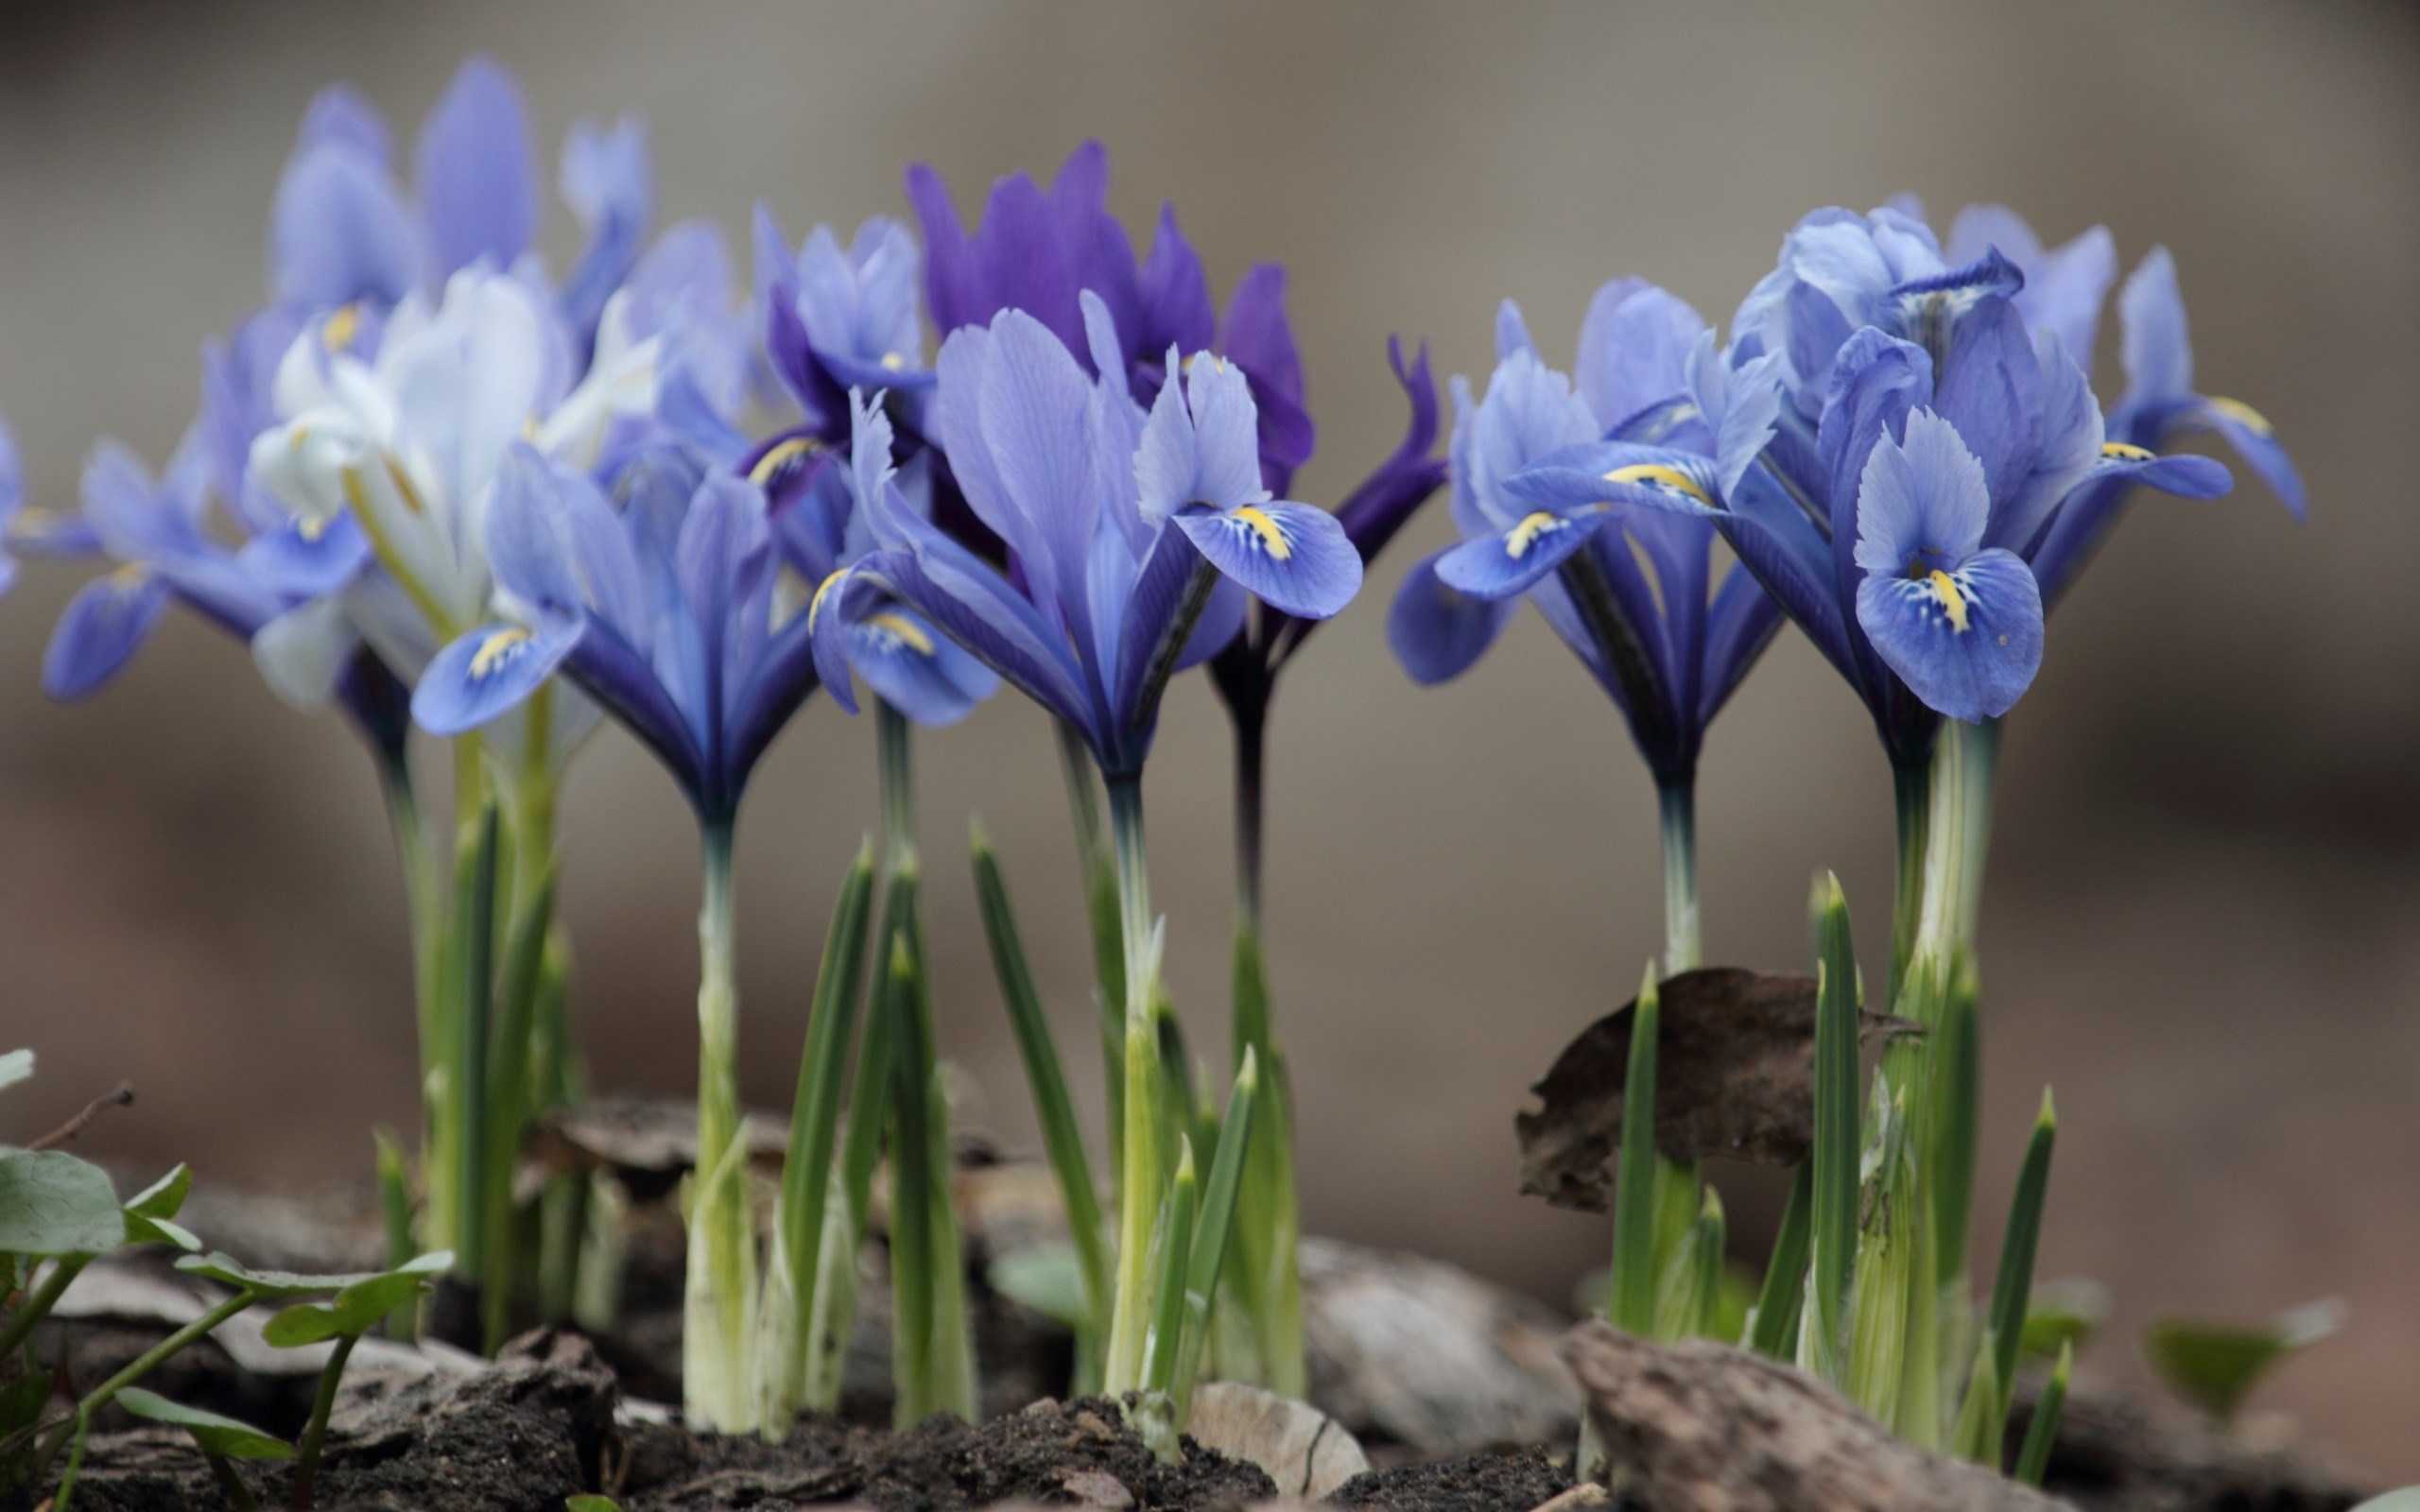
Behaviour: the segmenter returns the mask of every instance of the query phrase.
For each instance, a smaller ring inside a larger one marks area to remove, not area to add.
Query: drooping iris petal
[[[73,701],[91,696],[120,671],[149,632],[168,600],[168,590],[156,575],[130,565],[94,580],[78,593],[57,625],[43,659],[43,678],[45,694],[59,701]]]
[[[1363,573],[1360,557],[1333,516],[1307,506],[1287,502],[1270,502],[1224,509],[1190,508],[1176,515],[1175,523],[1213,566],[1272,608],[1299,618],[1325,619],[1340,611],[1359,590]]]
[[[2198,419],[2222,436],[2239,455],[2274,491],[2299,524],[2308,522],[2308,494],[2298,471],[2264,417],[2238,402],[2222,398],[2204,398],[2199,401]]]
[[[436,270],[441,278],[485,258],[493,271],[507,271],[534,242],[540,212],[527,109],[513,77],[491,58],[474,57],[464,63],[424,123],[415,147],[415,180]]]
[[[1523,593],[1563,565],[1614,518],[1609,508],[1601,505],[1587,505],[1563,511],[1538,509],[1519,519],[1506,532],[1467,541],[1436,558],[1436,574],[1442,582],[1457,592],[1484,599],[1500,599]]]
[[[481,727],[526,700],[560,667],[581,637],[584,626],[577,617],[549,618],[535,628],[493,622],[459,638],[439,652],[422,675],[411,700],[414,718],[422,727],[440,736],[450,736]]]
[[[1858,587],[1858,619],[1882,659],[1926,705],[1950,717],[1971,721],[2002,715],[2020,698],[2038,669],[2043,647],[2041,598],[2032,572],[2013,553],[1994,548],[1975,556],[1951,572],[1934,571],[1920,578],[1869,576]]]
[[[856,619],[844,620],[848,665],[886,702],[921,726],[939,728],[959,721],[997,687],[997,676],[937,630],[928,621],[903,606],[893,603],[877,607]]]
[[[1389,644],[1414,682],[1432,686],[1459,676],[1482,656],[1518,608],[1518,598],[1486,599],[1464,593],[1447,585],[1437,573],[1442,552],[1422,560],[1407,575],[1391,607],[1388,628]]]

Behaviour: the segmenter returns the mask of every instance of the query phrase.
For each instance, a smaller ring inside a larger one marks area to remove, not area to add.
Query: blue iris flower
[[[1780,610],[1749,574],[1735,564],[1709,592],[1713,523],[1659,507],[1663,493],[1715,495],[1761,443],[1772,406],[1734,408],[1732,376],[1718,365],[1706,323],[1683,301],[1644,281],[1615,280],[1597,293],[1581,330],[1577,385],[1543,363],[1516,308],[1508,301],[1498,319],[1498,364],[1483,400],[1474,406],[1467,383],[1456,380],[1451,507],[1463,541],[1418,563],[1399,590],[1389,623],[1391,644],[1414,680],[1431,684],[1461,675],[1491,645],[1521,599],[1528,597],[1617,703],[1660,786],[1684,789],[1692,782],[1704,730],[1777,629]],[[1608,472],[1625,478],[1570,508],[1539,508],[1507,490],[1530,463],[1589,445],[1604,447]]]
[[[818,226],[793,254],[769,206],[758,204],[754,223],[757,295],[763,309],[765,352],[776,378],[805,417],[802,432],[835,447],[847,444],[852,389],[918,393],[932,387],[933,374],[923,359],[924,337],[917,292],[920,264],[916,242],[902,223],[881,216],[865,222],[845,250],[829,227]]]
[[[1005,575],[914,512],[887,479],[859,485],[880,550],[821,589],[811,614],[825,683],[850,708],[841,629],[849,608],[831,594],[890,593],[1080,732],[1106,777],[1128,781],[1140,774],[1168,676],[1211,655],[1236,634],[1248,593],[1286,613],[1317,620],[1338,612],[1360,586],[1360,558],[1332,515],[1272,496],[1261,483],[1255,411],[1244,373],[1211,353],[1163,354],[1169,373],[1148,415],[1133,402],[1115,356],[1122,349],[1106,302],[1085,291],[1080,306],[1098,380],[1087,374],[1054,331],[1019,309],[951,334],[939,358],[934,427],[971,507],[1010,550],[1012,570]],[[857,468],[880,470],[886,452],[871,407],[857,406]]]
[[[817,682],[804,614],[775,615],[776,559],[764,493],[745,479],[701,472],[692,460],[669,448],[640,458],[623,472],[618,507],[584,474],[516,441],[499,472],[488,519],[488,554],[498,587],[515,615],[481,625],[441,649],[420,679],[411,707],[418,724],[442,736],[475,729],[518,706],[560,668],[665,762],[704,822],[729,825],[756,761]]]
[[[2037,303],[2038,329],[2019,303],[2026,274],[1996,247],[1955,267],[1912,211],[1888,207],[1864,217],[1832,209],[1807,216],[1735,318],[1732,347],[1707,369],[1703,388],[1728,387],[1729,421],[1718,425],[1715,459],[1668,448],[1654,455],[1611,441],[1569,448],[1514,475],[1506,490],[1546,514],[1524,537],[1552,558],[1584,508],[1628,499],[1714,520],[1748,568],[1861,694],[1896,765],[1926,761],[1941,716],[1973,721],[2002,714],[2028,687],[2039,660],[2041,598],[2023,564],[2041,549],[2067,501],[2083,487],[2126,478],[2198,498],[2224,491],[2231,480],[2219,464],[2107,440],[2099,405],[2062,330],[2082,332],[2071,294]],[[1639,468],[1660,464],[1711,486],[1638,489]],[[1985,509],[1976,530],[1969,484],[1979,470]],[[1910,515],[1944,537],[1916,540],[1903,530]],[[1929,416],[1919,451],[1908,433],[1915,414]],[[1951,466],[1952,439],[1975,466]],[[1901,586],[1864,588],[1870,574]],[[1869,467],[1886,443],[1895,457]],[[1868,486],[1887,490],[1865,507]]]
[[[2145,256],[2121,291],[2118,302],[2122,330],[2121,356],[2130,382],[2107,426],[2111,443],[2134,451],[2157,454],[2195,435],[2214,433],[2228,442],[2241,461],[2265,481],[2298,523],[2308,519],[2308,497],[2298,471],[2263,416],[2239,401],[2204,396],[2193,387],[2193,361],[2187,318],[2172,258],[2166,249],[2155,247]],[[2097,481],[2071,498],[2031,558],[2047,602],[2057,603],[2119,517],[2130,491],[2126,478]]]

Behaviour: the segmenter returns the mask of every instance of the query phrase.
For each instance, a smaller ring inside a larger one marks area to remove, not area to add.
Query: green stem
[[[132,1361],[83,1398],[72,1418],[60,1424],[38,1454],[32,1479],[38,1482],[59,1452],[71,1438],[80,1447],[91,1419],[112,1401],[122,1390],[139,1381],[168,1358],[259,1299],[257,1292],[239,1290]],[[65,1508],[73,1484],[76,1467],[72,1464],[52,1503],[54,1509]]]
[[[1103,829],[1092,758],[1080,733],[1063,719],[1055,729],[1085,888],[1097,987],[1096,1001],[1104,1068],[1111,1182],[1118,1181],[1122,1161],[1125,971],[1116,864]]]
[[[1896,869],[1891,966],[1885,1001],[1894,1004],[1913,948],[1923,899],[1931,774],[1929,763],[1910,762],[1893,764]]]
[[[0,1363],[13,1354],[39,1323],[52,1312],[60,1297],[94,1256],[79,1255],[59,1258],[43,1283],[20,1304],[5,1329],[0,1329]]]
[[[877,699],[878,782],[885,837],[884,870],[892,873],[912,863],[915,842],[913,782],[909,723],[904,714],[887,702]]]
[[[314,1486],[330,1414],[347,1362],[361,1335],[348,1332],[337,1339],[320,1379],[308,1423],[302,1439],[289,1504],[297,1512],[312,1507]]]
[[[1960,884],[1956,923],[1958,938],[1971,948],[1977,938],[1980,902],[1992,824],[1996,782],[2003,723],[1998,719],[1987,719],[1976,725],[1953,724],[1952,734],[1963,747],[1966,771],[1964,866]]]
[[[753,1302],[752,1227],[748,1211],[746,1157],[740,1143],[732,829],[727,822],[707,824],[702,832],[703,893],[700,925],[701,972],[698,1003],[700,1034],[698,1151],[693,1177],[684,1306],[684,1404],[692,1419],[723,1432],[739,1433],[753,1427],[751,1352]]]
[[[1693,783],[1677,782],[1659,788],[1666,928],[1665,974],[1676,975],[1703,965]]]
[[[233,1512],[257,1512],[259,1503],[227,1456],[204,1449],[202,1452],[216,1481]]]
[[[1139,779],[1128,778],[1108,782],[1118,887],[1126,995],[1123,1014],[1124,1093],[1117,1276],[1103,1386],[1113,1396],[1142,1387],[1146,1335],[1151,1319],[1150,1257],[1152,1233],[1165,1186],[1159,1167],[1160,1073],[1157,1040],[1150,1014],[1150,911]]]

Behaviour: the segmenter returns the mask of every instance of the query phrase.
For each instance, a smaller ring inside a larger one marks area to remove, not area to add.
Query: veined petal
[[[1405,577],[1391,607],[1388,627],[1389,644],[1413,681],[1431,686],[1456,678],[1482,656],[1519,607],[1516,596],[1484,600],[1449,587],[1436,572],[1442,552],[1421,560]]]
[[[1883,661],[1925,704],[1949,717],[1971,721],[2001,715],[2018,700],[2038,670],[2043,645],[2043,610],[2037,583],[2028,566],[2012,552],[1992,548],[1947,572],[1935,570],[1921,577],[1869,576],[1858,585],[1858,618]]]
[[[2154,246],[2125,282],[2118,296],[2122,337],[2121,353],[2129,383],[2124,404],[2129,409],[2164,401],[2182,401],[2193,393],[2193,358],[2187,320],[2171,254],[2163,247]]]
[[[425,122],[415,147],[415,179],[438,272],[442,277],[485,258],[494,271],[509,270],[534,240],[540,213],[526,108],[516,80],[494,60],[481,56],[466,60]]]
[[[383,165],[365,157],[354,145],[333,140],[302,147],[285,169],[272,211],[269,236],[269,282],[273,296],[283,304],[302,308],[331,310],[363,298],[389,303],[406,295],[416,284],[420,250],[411,218]]]
[[[942,634],[921,615],[894,601],[875,606],[859,616],[843,620],[849,667],[886,701],[921,726],[937,729],[959,721],[998,687],[997,676]]]
[[[458,639],[441,650],[421,676],[411,702],[415,721],[435,735],[451,736],[483,726],[523,702],[551,677],[579,640],[586,626],[580,618],[566,616],[545,620],[535,629],[517,625],[492,622]]]
[[[1325,619],[1341,610],[1361,587],[1362,559],[1336,520],[1322,510],[1289,502],[1270,502],[1220,509],[1195,507],[1180,512],[1175,521],[1209,562],[1272,608],[1299,618]]]
[[[1686,390],[1690,359],[1706,322],[1685,301],[1643,279],[1626,278],[1612,281],[1596,291],[1581,327],[1574,373],[1577,387],[1601,426],[1609,427],[1653,403]]]
[[[1503,492],[1533,511],[1564,512],[1593,505],[1625,504],[1700,517],[1721,511],[1714,461],[1694,454],[1622,441],[1592,441],[1550,451],[1504,481]]]
[[[1988,521],[1990,501],[1981,464],[1948,420],[1920,409],[1909,415],[1904,445],[1882,440],[1866,462],[1857,499],[1858,531],[1854,559],[1866,573],[1890,578],[1957,566],[1978,552]]]
[[[1612,511],[1602,505],[1586,506],[1562,512],[1536,510],[1517,521],[1508,532],[1468,541],[1441,554],[1436,562],[1437,576],[1449,588],[1481,599],[1504,599],[1522,593],[1556,570],[1613,519]]]
[[[1164,203],[1150,253],[1137,271],[1137,289],[1140,321],[1138,329],[1128,334],[1144,352],[1173,345],[1188,352],[1209,348],[1215,335],[1215,314],[1205,272],[1198,255],[1179,229],[1173,205]]]
[[[1283,496],[1295,471],[1309,460],[1316,447],[1316,430],[1304,405],[1305,385],[1299,354],[1285,306],[1286,272],[1281,265],[1262,262],[1246,270],[1231,293],[1222,324],[1220,349],[1227,359],[1242,369],[1250,379],[1258,415],[1258,444],[1262,466],[1262,487]]]
[[[1189,495],[1181,502],[1207,504],[1221,508],[1259,502],[1269,496],[1261,485],[1255,412],[1248,380],[1242,369],[1210,353],[1197,352],[1186,365],[1184,382],[1197,440],[1195,455],[1197,471]]]
[[[155,575],[138,566],[126,566],[88,583],[69,604],[54,631],[43,662],[43,688],[50,697],[62,702],[79,700],[96,692],[122,669],[156,623],[168,599],[167,588]]]

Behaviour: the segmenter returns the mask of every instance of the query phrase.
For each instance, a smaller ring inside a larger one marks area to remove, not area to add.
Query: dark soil
[[[1370,1470],[1351,1479],[1326,1499],[1329,1503],[1344,1507],[1382,1508],[1390,1512],[1528,1512],[1573,1486],[1569,1467],[1538,1451],[1516,1453],[1470,1455],[1444,1461]]]
[[[948,1417],[928,1421],[903,1435],[880,1434],[819,1418],[805,1420],[780,1445],[739,1439],[699,1439],[672,1424],[630,1429],[631,1456],[617,1494],[625,1512],[737,1508],[775,1509],[845,1501],[870,1505],[883,1512],[961,1512],[1001,1502],[1087,1504],[1106,1511],[1132,1506],[1141,1512],[1219,1512],[1274,1499],[1277,1488],[1258,1467],[1232,1462],[1185,1439],[1183,1463],[1164,1466],[1121,1424],[1115,1405],[1096,1398],[1063,1404],[1046,1400],[975,1428]]]

